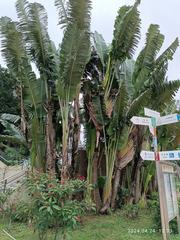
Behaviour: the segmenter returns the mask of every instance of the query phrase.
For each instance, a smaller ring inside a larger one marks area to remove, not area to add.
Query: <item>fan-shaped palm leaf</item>
[[[114,34],[112,43],[111,56],[114,60],[118,60],[122,62],[127,58],[131,58],[134,53],[135,48],[136,48],[140,38],[140,20],[139,13],[137,9],[138,2],[136,2],[134,6],[130,7],[131,6],[125,6],[120,8],[118,15],[115,21],[114,30]]]
[[[90,0],[86,1],[82,0],[74,1],[69,1],[68,16],[70,20],[65,31],[64,37],[61,45],[60,56],[60,71],[61,75],[57,83],[57,91],[60,98],[65,98],[64,94],[68,96],[70,102],[75,98],[76,94],[77,87],[78,87],[85,68],[85,66],[90,56],[90,16],[91,2]]]
[[[67,4],[67,0],[55,0],[55,5],[57,8],[59,12],[59,24],[63,25],[62,26],[62,28],[66,27],[68,23],[68,17],[67,12],[68,8]]]
[[[100,59],[103,66],[104,68],[108,57],[109,49],[105,42],[105,39],[104,41],[103,36],[96,31],[95,31],[93,35],[93,37],[95,49]]]
[[[144,81],[148,79],[154,65],[154,61],[164,41],[164,36],[160,33],[158,25],[150,25],[150,26],[147,33],[146,41],[144,49],[141,51],[136,61],[135,66],[133,77],[133,82],[135,85],[136,92],[138,92],[142,85],[143,85]]]

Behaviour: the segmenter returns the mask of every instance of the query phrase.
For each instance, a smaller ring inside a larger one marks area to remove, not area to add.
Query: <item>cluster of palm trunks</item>
[[[137,202],[141,199],[145,200],[150,193],[156,190],[157,186],[155,174],[155,167],[153,163],[144,163],[140,157],[141,147],[145,144],[147,148],[151,148],[151,141],[144,126],[133,126],[130,120],[132,116],[141,114],[145,106],[163,112],[167,112],[175,108],[174,96],[180,86],[180,80],[168,81],[166,75],[169,62],[172,58],[179,44],[176,38],[165,51],[159,54],[164,41],[164,36],[160,31],[159,26],[154,24],[149,26],[144,47],[140,52],[136,60],[132,59],[140,39],[141,20],[138,8],[141,1],[136,0],[133,6],[122,6],[118,11],[114,26],[113,39],[110,45],[106,44],[101,34],[90,32],[91,18],[91,0],[71,0],[65,1],[55,0],[59,16],[59,24],[64,34],[59,48],[57,49],[49,36],[47,26],[47,13],[43,6],[38,3],[30,3],[25,0],[17,0],[16,6],[18,21],[14,22],[9,17],[1,17],[0,22],[0,28],[2,48],[2,54],[7,65],[8,71],[16,78],[19,97],[21,117],[21,130],[24,137],[23,142],[29,150],[32,168],[55,174],[63,180],[83,175],[93,187],[89,187],[86,198],[95,202],[98,209],[104,214],[110,207],[115,208],[117,203]],[[178,135],[173,133],[178,129],[164,127],[162,137],[159,142],[161,150],[165,148],[170,139],[174,136],[174,145],[178,144]],[[37,70],[34,73],[31,63],[35,64]],[[78,143],[84,141],[83,146]],[[80,129],[84,129],[82,134]]]

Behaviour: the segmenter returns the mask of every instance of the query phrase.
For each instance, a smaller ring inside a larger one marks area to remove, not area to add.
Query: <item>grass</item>
[[[122,211],[116,213],[108,216],[96,216],[86,217],[83,221],[83,225],[78,227],[76,230],[72,230],[68,232],[68,239],[79,240],[162,240],[162,236],[159,232],[154,230],[152,216],[150,216],[150,212],[145,211],[141,211],[139,217],[133,220],[127,219]],[[24,224],[20,224],[14,223],[8,226],[7,220],[0,219],[0,240],[10,240],[11,238],[6,235],[1,231],[4,229],[9,233],[17,240],[38,240],[38,236],[34,233],[32,228],[28,227]],[[171,240],[179,240],[180,236],[171,236]],[[50,232],[47,240],[54,240],[53,236]],[[61,235],[56,240],[62,240]]]

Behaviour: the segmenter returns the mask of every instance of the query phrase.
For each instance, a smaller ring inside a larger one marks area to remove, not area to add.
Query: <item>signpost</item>
[[[158,118],[157,125],[158,126],[170,124],[179,122],[180,120],[180,115],[176,114],[170,114],[172,115],[168,115]]]
[[[174,151],[164,151],[158,152],[159,156],[159,160],[161,161],[165,161],[166,160],[171,161],[180,160],[180,150],[176,150]],[[143,160],[149,160],[153,161],[155,160],[155,156],[154,152],[150,151],[141,151],[141,154],[140,155]]]
[[[149,126],[151,123],[151,118],[143,117],[135,117],[135,116],[131,118],[131,122],[134,124],[139,125],[144,125]]]
[[[131,120],[133,124],[140,125],[149,126],[150,131],[153,136],[153,142],[154,152],[148,151],[142,151],[141,156],[143,160],[148,160],[155,161],[156,165],[157,177],[159,194],[160,204],[161,216],[162,232],[164,240],[170,240],[169,227],[169,221],[176,217],[177,217],[178,225],[179,227],[180,225],[179,211],[177,211],[177,205],[176,200],[177,200],[176,196],[173,191],[175,191],[175,187],[172,187],[173,182],[172,177],[164,173],[161,164],[163,161],[170,160],[180,160],[180,151],[165,151],[159,152],[158,150],[157,131],[156,127],[158,126],[175,123],[180,122],[180,114],[173,114],[161,117],[159,112],[146,108],[144,110],[146,117],[140,117],[134,116]]]
[[[144,108],[145,117],[146,116],[158,118],[160,117],[160,113],[156,111],[146,108]]]

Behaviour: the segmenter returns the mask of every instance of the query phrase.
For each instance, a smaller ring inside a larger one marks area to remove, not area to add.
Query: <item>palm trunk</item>
[[[140,173],[141,163],[139,162],[139,158],[140,157],[136,156],[134,161],[132,171],[131,178],[132,182],[131,183],[131,196],[130,203],[135,202],[133,203],[137,203],[140,198],[140,192],[139,194],[140,188]]]
[[[115,175],[113,183],[112,191],[111,206],[112,209],[115,209],[116,205],[116,199],[119,185],[121,174],[121,169],[119,168],[117,168],[115,172]]]
[[[62,160],[61,175],[61,179],[63,180],[67,180],[69,177],[69,172],[68,167],[69,169],[68,154],[68,148],[69,130],[69,103],[68,99],[60,101],[59,100],[60,105],[62,120],[62,130],[63,134],[62,139]]]
[[[115,176],[114,178],[112,190],[111,207],[114,209],[116,205],[116,201],[118,189],[121,175],[121,170],[126,167],[129,162],[132,161],[134,154],[134,147],[132,142],[130,142],[130,143],[126,149],[125,148],[125,153],[123,153],[123,156],[119,151],[118,156],[116,162]]]
[[[31,121],[31,135],[32,139],[31,150],[31,155],[32,167],[44,172],[46,171],[46,155],[45,144],[46,146],[45,139],[45,128],[43,119],[39,119],[39,118],[35,116]]]
[[[135,182],[134,187],[134,202],[137,203],[138,203],[141,197],[141,186],[140,179],[141,181],[140,177],[141,163],[139,163],[136,169],[136,172],[134,182]]]
[[[95,154],[94,155],[93,161],[92,174],[92,184],[95,185],[97,184],[98,178],[98,166],[99,160],[101,156],[101,151],[100,147],[101,147],[99,143],[98,149],[97,147]],[[99,210],[101,208],[102,204],[101,198],[100,196],[99,187],[96,187],[92,192],[92,197],[96,205],[97,210]]]
[[[23,89],[21,84],[20,87],[20,101],[21,117],[21,130],[23,134],[27,141],[27,124],[25,116],[24,104],[23,97]]]
[[[56,159],[55,142],[55,132],[53,122],[53,113],[52,106],[49,105],[48,108],[47,116],[46,129],[46,169],[48,172],[55,173],[55,163]]]
[[[107,213],[107,212],[110,207],[111,198],[112,194],[112,183],[114,167],[117,155],[117,146],[118,140],[116,137],[113,139],[109,139],[108,144],[106,156],[106,182],[103,191],[103,207],[100,211],[102,214]]]
[[[72,160],[71,165],[73,173],[74,176],[75,167],[75,163],[77,159],[78,151],[79,142],[80,138],[80,126],[79,109],[79,100],[77,97],[76,100],[74,102],[74,119],[73,130],[73,134],[72,151]]]
[[[87,177],[87,167],[88,163],[86,151],[82,149],[79,149],[77,153],[77,160],[75,166],[73,177],[77,178],[81,176],[85,178]]]
[[[142,164],[142,160],[140,157],[140,151],[142,146],[143,140],[144,131],[144,127],[140,126],[136,126],[135,128],[134,126],[134,132],[135,136],[134,139],[134,143],[136,146],[136,151],[135,155],[133,168],[132,171],[132,182],[131,193],[132,197],[131,202],[138,202],[140,198],[140,191],[141,187],[138,185],[140,185],[139,180],[140,182],[140,171]]]

